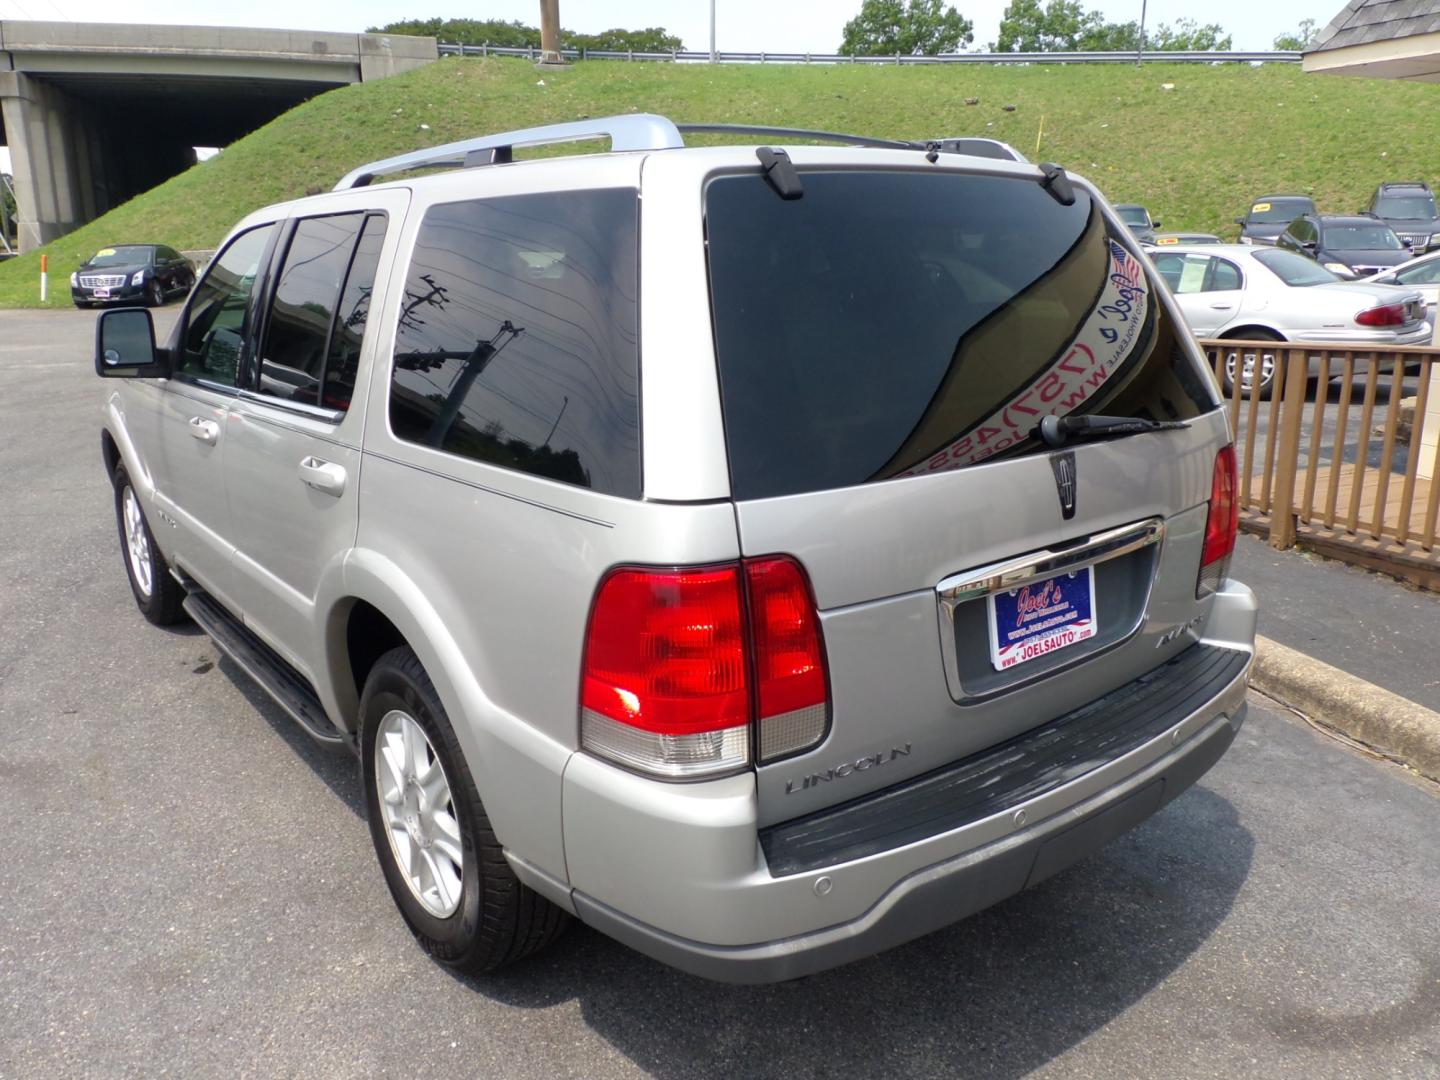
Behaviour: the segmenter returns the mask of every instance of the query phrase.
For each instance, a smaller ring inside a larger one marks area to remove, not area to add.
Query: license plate
[[[109,288],[97,288],[93,290],[93,297],[100,299],[106,299],[110,298],[111,292]]]
[[[1037,659],[1096,636],[1097,630],[1094,600],[1094,566],[1030,583],[1018,589],[991,595],[988,599],[990,657],[994,668],[1004,670]]]

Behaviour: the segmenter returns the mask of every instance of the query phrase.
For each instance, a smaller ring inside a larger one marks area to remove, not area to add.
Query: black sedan
[[[1240,227],[1239,242],[1243,244],[1274,245],[1278,237],[1295,218],[1308,214],[1313,215],[1318,213],[1315,203],[1309,196],[1289,194],[1266,194],[1255,198],[1246,216],[1234,219]]]
[[[1275,246],[1308,255],[1333,273],[1345,278],[1373,275],[1412,258],[1412,252],[1384,222],[1369,216],[1318,215],[1304,214],[1293,220],[1277,238]]]
[[[177,251],[164,245],[140,244],[104,247],[72,274],[70,279],[72,300],[78,308],[110,303],[163,305],[169,297],[186,294],[195,281],[194,265]]]

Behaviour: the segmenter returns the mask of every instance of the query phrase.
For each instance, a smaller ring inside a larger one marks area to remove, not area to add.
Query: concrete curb
[[[1383,688],[1267,638],[1256,637],[1256,659],[1250,681],[1253,688],[1307,715],[1313,720],[1404,763],[1429,778],[1440,781],[1440,714]]]

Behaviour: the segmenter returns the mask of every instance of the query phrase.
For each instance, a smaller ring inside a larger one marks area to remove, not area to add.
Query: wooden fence
[[[1436,543],[1440,490],[1440,442],[1422,447],[1422,431],[1440,348],[1364,349],[1265,342],[1203,341],[1203,347],[1222,386],[1231,381],[1226,400],[1236,443],[1242,528],[1265,537],[1279,550],[1299,545],[1440,590],[1440,550]],[[1272,372],[1271,386],[1250,388],[1245,371]],[[1404,398],[1414,397],[1413,421],[1402,424]]]

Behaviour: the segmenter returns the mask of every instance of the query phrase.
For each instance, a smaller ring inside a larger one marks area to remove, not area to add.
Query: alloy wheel
[[[380,807],[395,862],[415,899],[431,914],[441,919],[450,917],[460,906],[463,880],[463,848],[449,784],[442,764],[425,732],[412,716],[399,709],[388,712],[380,721],[375,735],[375,778]]]
[[[146,599],[151,595],[153,584],[150,543],[141,510],[133,488],[127,485],[122,494],[122,513],[126,552],[137,589]]]

